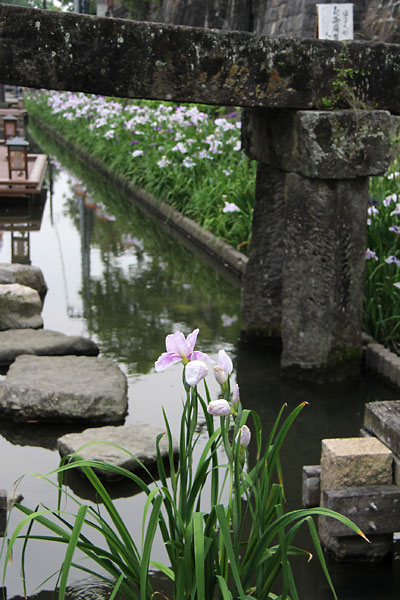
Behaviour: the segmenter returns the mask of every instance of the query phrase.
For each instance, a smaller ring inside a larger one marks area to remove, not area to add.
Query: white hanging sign
[[[317,36],[319,39],[334,40],[349,40],[353,39],[353,4],[317,4]]]

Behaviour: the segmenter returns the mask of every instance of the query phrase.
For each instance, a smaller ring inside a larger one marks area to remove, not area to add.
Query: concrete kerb
[[[136,205],[147,214],[154,216],[171,230],[177,232],[183,240],[187,240],[191,246],[199,249],[214,260],[222,264],[229,272],[237,277],[241,278],[245,272],[248,261],[248,257],[197,224],[151,194],[137,187],[122,176],[117,176],[109,169],[99,161],[88,154],[47,125],[35,117],[30,116],[31,120],[60,144],[71,151],[95,171],[113,181],[116,186],[134,200]],[[383,345],[377,343],[371,336],[363,333],[363,367],[380,378],[393,389],[400,390],[400,357],[386,349]]]

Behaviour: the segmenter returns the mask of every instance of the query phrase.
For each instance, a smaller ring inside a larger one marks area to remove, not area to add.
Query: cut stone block
[[[68,336],[56,331],[42,329],[38,330],[30,329],[9,329],[11,330],[0,331],[0,365],[2,366],[11,364],[20,354],[30,354],[46,356],[73,355],[80,355],[97,356],[99,352],[97,344],[90,339],[79,336]]]
[[[389,165],[391,114],[386,111],[365,110],[361,111],[349,110],[319,111],[280,109],[246,109],[244,113],[244,147],[250,157],[288,172],[294,172],[310,178],[331,179],[348,179],[384,173]]]
[[[32,328],[37,329],[43,327],[43,321],[41,316],[42,304],[38,292],[32,288],[18,284],[0,284],[0,330],[27,328]]]
[[[370,543],[367,542],[359,536],[353,535],[346,537],[333,537],[323,532],[319,531],[320,540],[326,550],[333,555],[336,560],[345,561],[362,561],[371,562],[383,560],[393,552],[393,534],[385,534],[368,536]]]
[[[127,384],[126,377],[117,365],[108,359],[83,356],[60,356],[54,357],[21,355],[12,364],[4,380],[0,382],[0,412],[9,418],[20,421],[47,421],[68,422],[75,421],[101,423],[110,423],[121,422],[127,411]]]
[[[80,433],[66,434],[58,439],[57,445],[61,456],[65,456],[77,452],[83,445],[91,443],[79,452],[79,456],[84,459],[106,462],[111,465],[121,467],[133,472],[144,470],[134,456],[149,469],[155,466],[157,461],[156,450],[156,438],[163,431],[147,424],[139,424],[117,427],[111,426],[87,429]],[[107,480],[111,480],[121,477],[107,470],[95,469],[100,477]],[[168,458],[168,439],[165,435],[160,442],[160,449],[163,459]],[[174,453],[178,453],[178,445],[174,441]],[[126,450],[126,453],[121,449],[108,444],[114,444]]]
[[[323,490],[323,506],[339,513],[351,519],[362,531],[366,536],[393,533],[400,528],[400,488],[396,485],[372,486],[354,487]],[[351,532],[348,527],[338,520],[328,517],[324,522],[325,533],[336,537],[349,536]]]
[[[392,450],[395,454],[400,455],[400,400],[390,401],[370,402],[365,405],[364,426]]]
[[[380,441],[373,437],[363,437],[361,438],[350,438],[328,439],[322,440],[321,469],[321,491],[328,489],[373,485],[385,485],[392,484],[392,468],[393,456],[391,451]]]

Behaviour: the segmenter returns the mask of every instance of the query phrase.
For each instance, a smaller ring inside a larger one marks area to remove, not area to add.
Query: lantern
[[[6,115],[3,119],[4,139],[6,140],[17,136],[17,118],[14,116],[10,115]]]
[[[8,148],[8,157],[9,179],[12,180],[12,171],[18,171],[17,177],[21,177],[24,173],[27,180],[28,178],[28,166],[27,149],[29,144],[24,138],[20,137],[16,137],[7,140],[6,144]]]

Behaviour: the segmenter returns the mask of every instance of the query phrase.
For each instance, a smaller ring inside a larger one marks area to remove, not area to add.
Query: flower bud
[[[231,408],[229,404],[226,400],[222,399],[217,399],[219,400],[214,400],[209,403],[207,407],[207,412],[215,416],[228,416],[231,412]]]
[[[219,365],[215,365],[213,368],[214,375],[216,380],[220,386],[222,386],[226,384],[227,380],[227,375],[223,368]]]
[[[240,385],[236,384],[233,390],[232,395],[232,402],[235,404],[239,402],[240,398],[239,386]]]
[[[208,372],[208,367],[203,361],[199,360],[192,360],[186,365],[185,376],[186,381],[189,386],[194,386],[198,384],[203,378],[207,376]]]
[[[240,445],[244,447],[248,446],[251,440],[251,433],[249,428],[245,425],[243,425],[240,429],[237,438],[237,440],[240,436]]]

